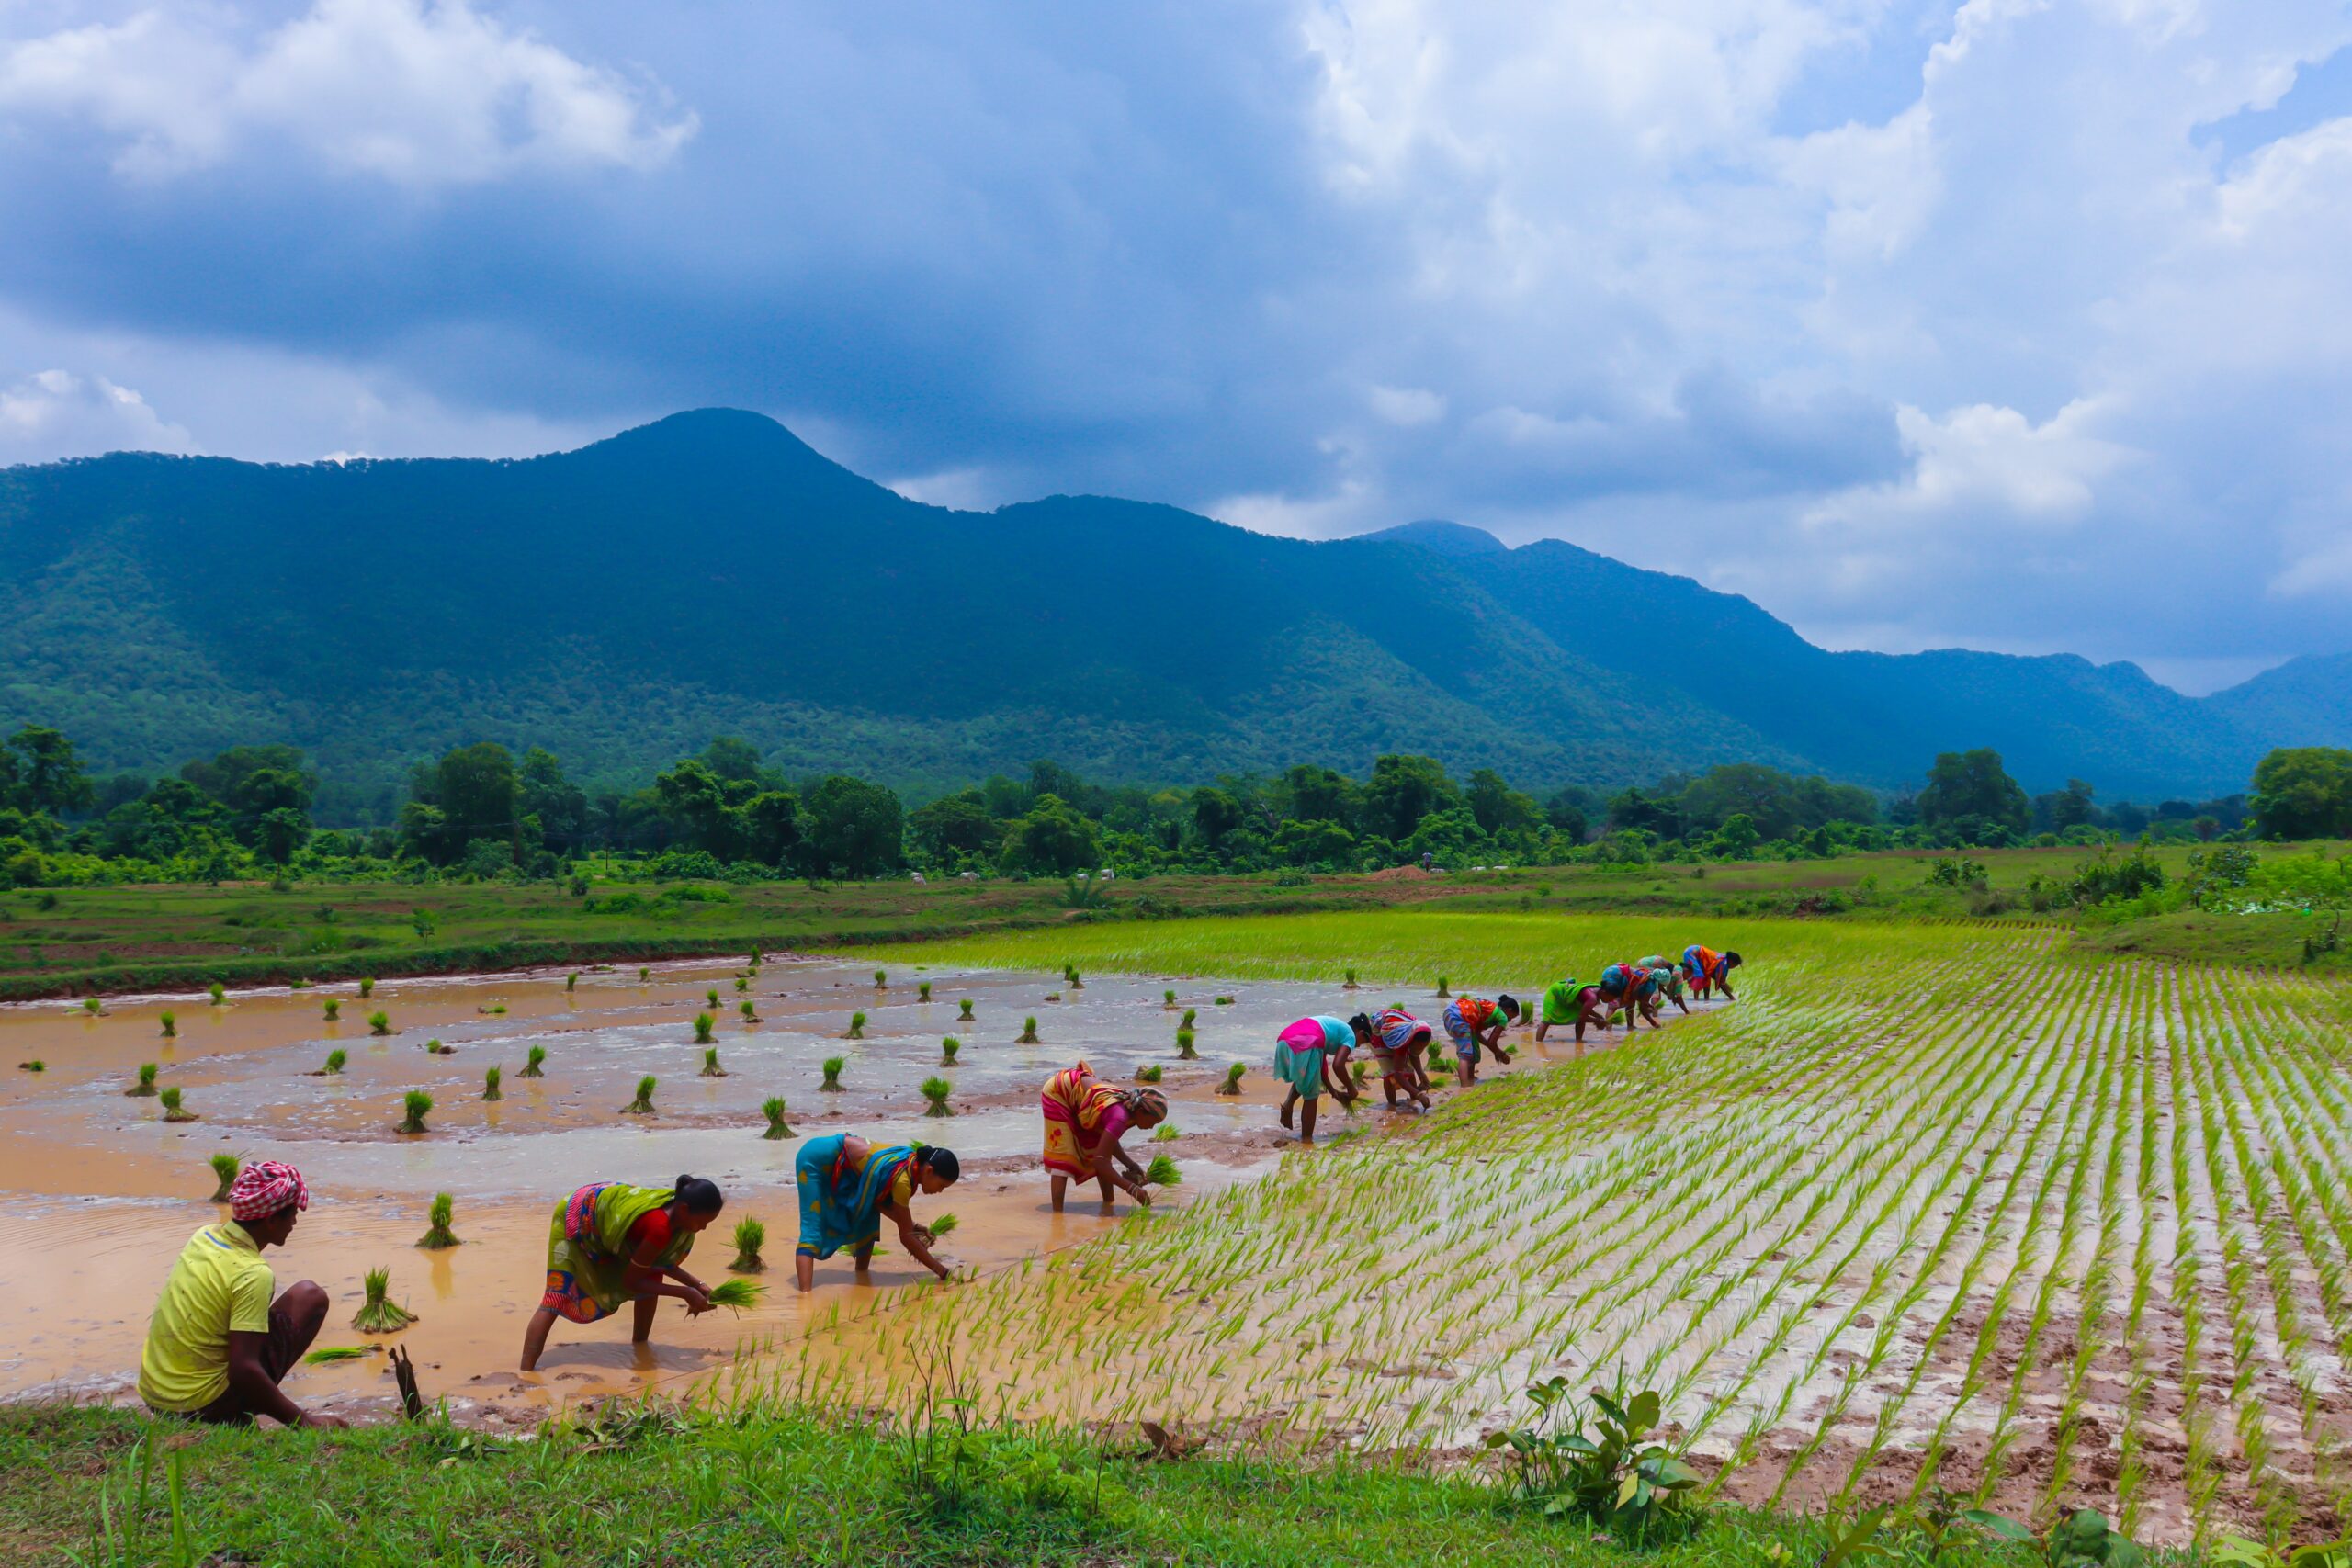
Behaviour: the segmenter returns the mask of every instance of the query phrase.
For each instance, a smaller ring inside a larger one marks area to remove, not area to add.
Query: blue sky
[[[763,409],[838,459],[921,498],[978,508],[1062,491],[1115,493],[1189,506],[1254,528],[1319,536],[1445,515],[1519,541],[1549,535],[1747,594],[1828,646],[2080,651],[2203,691],[2291,655],[2352,648],[2352,5],[2205,0],[1499,0],[978,6],[347,0],[158,5],[0,2],[0,463],[141,446],[300,461],[337,453],[508,455],[568,446],[684,406]]]

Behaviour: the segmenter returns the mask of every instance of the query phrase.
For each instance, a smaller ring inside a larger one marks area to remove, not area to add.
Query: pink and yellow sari
[[[1106,1141],[1116,1137],[1132,1123],[1128,1092],[1094,1077],[1089,1066],[1082,1060],[1074,1066],[1057,1073],[1046,1082],[1041,1096],[1044,1128],[1043,1163],[1047,1170],[1083,1179],[1094,1178],[1097,1173],[1091,1156]]]

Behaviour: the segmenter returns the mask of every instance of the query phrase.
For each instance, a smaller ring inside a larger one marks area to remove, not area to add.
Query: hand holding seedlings
[[[846,1247],[861,1274],[868,1269],[884,1217],[892,1221],[903,1249],[939,1279],[948,1279],[950,1270],[933,1255],[928,1237],[913,1222],[912,1201],[918,1195],[942,1192],[960,1178],[960,1162],[952,1151],[934,1146],[878,1146],[855,1134],[839,1134],[805,1142],[795,1161],[795,1174],[801,1199],[803,1226],[795,1256],[796,1285],[803,1293],[813,1289],[815,1264]]]
[[[1151,1130],[1166,1119],[1168,1102],[1157,1089],[1125,1089],[1096,1077],[1083,1060],[1047,1079],[1041,1097],[1044,1121],[1044,1164],[1050,1176],[1051,1204],[1056,1212],[1062,1210],[1070,1179],[1095,1181],[1104,1207],[1112,1206],[1114,1190],[1125,1192],[1146,1207],[1151,1201],[1142,1180],[1143,1169],[1122,1147],[1121,1139],[1128,1129]]]
[[[526,1327],[520,1366],[526,1373],[534,1371],[559,1316],[582,1324],[595,1322],[628,1303],[633,1311],[632,1344],[649,1340],[660,1299],[679,1299],[691,1318],[714,1308],[713,1292],[683,1266],[698,1235],[718,1218],[725,1203],[718,1186],[706,1179],[681,1175],[670,1188],[644,1188],[623,1183],[596,1183],[578,1190],[558,1204],[547,1260],[548,1289]]]

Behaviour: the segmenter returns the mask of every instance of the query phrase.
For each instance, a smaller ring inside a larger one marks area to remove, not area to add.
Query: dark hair
[[[915,1157],[917,1165],[940,1176],[944,1182],[954,1184],[960,1177],[960,1163],[954,1151],[935,1146],[926,1146],[917,1152]]]
[[[1508,994],[1504,994],[1498,997],[1497,1006],[1507,1018],[1516,1018],[1520,1012],[1520,1005],[1516,999]]]
[[[1351,1028],[1361,1034],[1371,1036],[1376,1034],[1368,1013],[1359,1012],[1348,1021]]]
[[[681,1174],[673,1183],[673,1200],[692,1213],[718,1213],[723,1207],[723,1198],[718,1186],[709,1179]]]
[[[1727,951],[1723,954],[1726,967],[1739,966],[1743,962],[1739,953],[1736,951]]]

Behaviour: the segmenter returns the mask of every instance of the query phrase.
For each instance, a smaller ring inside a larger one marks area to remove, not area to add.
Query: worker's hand
[[[305,1410],[298,1424],[300,1428],[311,1430],[337,1430],[347,1429],[349,1423],[343,1417],[328,1413]]]
[[[1151,1206],[1152,1199],[1147,1188],[1140,1181],[1129,1184],[1129,1191],[1138,1204],[1147,1208]]]
[[[714,1310],[714,1304],[705,1291],[695,1287],[688,1287],[689,1292],[684,1299],[684,1307],[691,1317]]]

